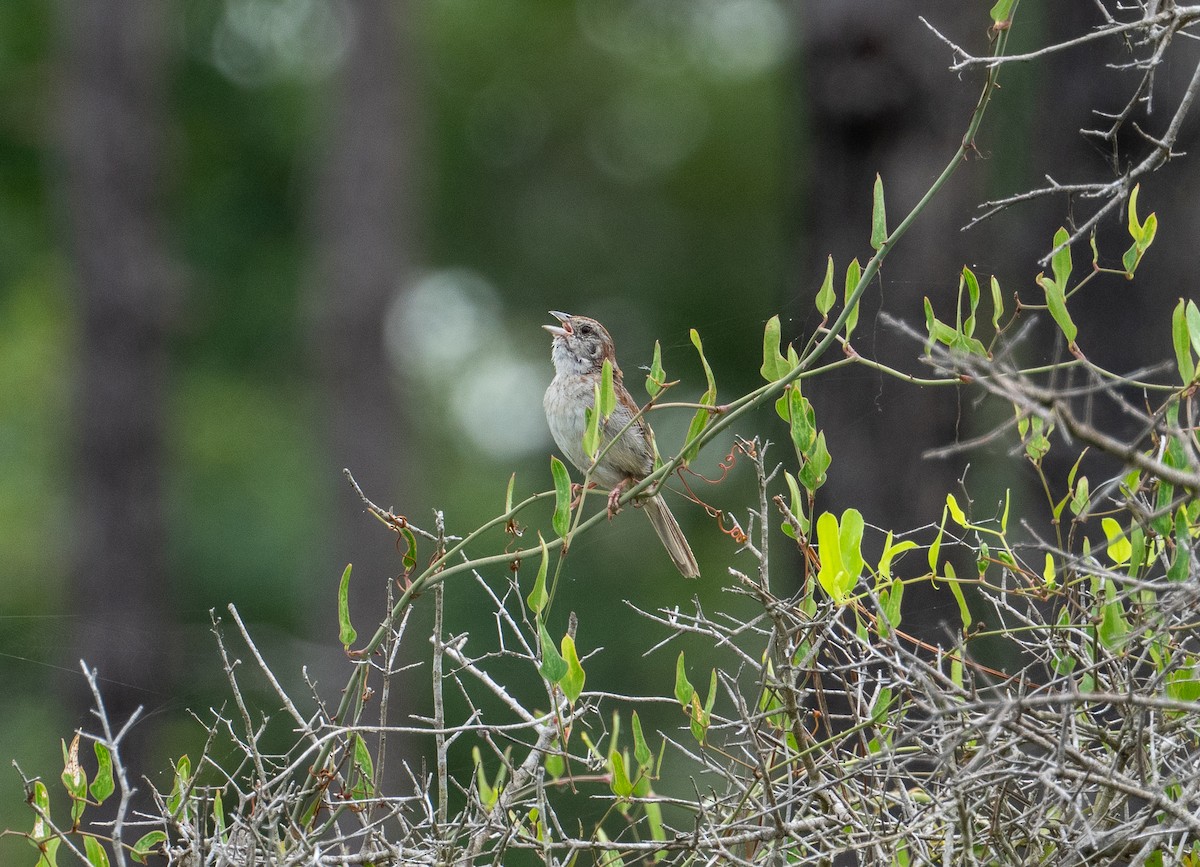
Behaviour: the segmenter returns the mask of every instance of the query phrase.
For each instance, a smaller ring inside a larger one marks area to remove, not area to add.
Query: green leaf
[[[992,275],[990,282],[993,309],[992,324],[994,329],[999,329],[999,322],[1002,317],[1004,310],[1004,304],[1000,286],[996,277]]]
[[[514,471],[511,475],[507,486],[505,500],[505,506],[504,510],[505,514],[511,512],[513,507],[513,498],[516,474]]]
[[[717,390],[713,373],[704,353],[700,337],[696,329],[690,329],[691,341],[697,350],[705,373],[707,384],[707,389],[697,402],[705,406],[715,406]],[[686,436],[686,442],[692,443],[713,418],[712,413],[706,409],[700,409],[693,418]],[[684,462],[689,462],[695,458],[699,451],[699,444],[695,443],[684,451]]]
[[[1142,228],[1142,235],[1137,245],[1140,253],[1144,253],[1153,242],[1156,236],[1157,228],[1157,220],[1156,213],[1152,213],[1146,218]]]
[[[213,792],[212,814],[218,838],[223,842],[227,841],[225,811],[224,813],[222,790],[218,788]]]
[[[1073,344],[1077,333],[1077,327],[1073,322],[1066,308],[1064,287],[1051,278],[1047,278],[1040,272],[1035,281],[1043,288],[1046,296],[1047,305],[1052,317],[1059,326],[1069,342]]]
[[[690,706],[695,692],[694,688],[686,676],[684,651],[681,651],[677,659],[674,693],[676,698],[685,710]]]
[[[1027,457],[1035,463],[1041,460],[1048,452],[1050,448],[1050,442],[1047,435],[1048,431],[1042,418],[1038,416],[1030,416],[1028,420],[1029,435],[1025,440],[1024,444]]]
[[[910,540],[906,540],[893,544],[891,530],[886,536],[884,548],[877,569],[881,581],[885,582],[891,580],[891,564],[896,557],[901,555],[907,551],[918,547],[916,543]]]
[[[881,177],[877,172],[873,190],[873,201],[871,239],[871,247],[876,250],[880,250],[887,238],[886,218],[883,186]]]
[[[87,787],[86,776],[79,762],[78,751],[80,736],[78,732],[74,735],[69,748],[65,741],[61,741],[64,761],[64,768],[61,775],[61,780],[72,802],[72,828],[78,827],[79,820],[86,807]]]
[[[568,473],[562,461],[552,454],[551,459],[551,469],[556,494],[555,509],[553,514],[552,523],[553,528],[559,537],[566,537],[570,527],[570,482]]]
[[[850,311],[845,324],[845,336],[848,341],[857,324],[859,313],[859,305],[856,300],[851,306],[851,297],[861,278],[861,267],[856,257],[850,264],[847,269],[845,284],[845,304]]]
[[[180,815],[180,809],[191,785],[192,777],[190,758],[185,754],[179,758],[175,766],[175,773],[172,791],[166,801],[168,810],[171,815]]]
[[[1137,215],[1137,203],[1140,190],[1140,184],[1136,184],[1130,195],[1128,203],[1128,231],[1133,241],[1135,242],[1139,241],[1142,235],[1142,226]]]
[[[815,413],[809,401],[802,394],[797,384],[793,383],[787,386],[786,392],[788,400],[787,407],[790,432],[798,458],[803,461],[805,455],[813,445],[816,436]]]
[[[566,675],[568,671],[568,664],[559,653],[552,641],[544,625],[539,618],[538,623],[539,636],[542,656],[542,661],[538,671],[544,678],[552,683],[558,684]]]
[[[991,9],[989,13],[993,21],[997,23],[1003,23],[1009,19],[1014,2],[1014,0],[998,0]]]
[[[1140,261],[1141,254],[1135,241],[1122,256],[1122,264],[1127,277],[1131,279],[1136,268]]]
[[[476,773],[476,782],[480,800],[486,812],[490,812],[497,801],[499,792],[488,782],[484,769],[481,754],[479,747],[475,745],[472,749],[472,758]]]
[[[155,848],[167,840],[167,836],[165,832],[161,830],[155,830],[148,833],[138,840],[134,845],[131,854],[132,858],[140,863],[147,863],[146,859],[150,855],[154,853]]]
[[[693,736],[697,742],[703,744],[705,740],[707,731],[711,722],[711,711],[715,702],[717,679],[715,668],[713,669],[710,678],[710,686],[707,699],[704,706],[700,706],[698,695],[693,695],[692,699],[691,722],[690,726]]]
[[[1168,697],[1177,701],[1194,702],[1200,699],[1200,679],[1197,679],[1197,672],[1193,661],[1193,664],[1168,673],[1166,677],[1166,692]]]
[[[1057,250],[1052,257],[1052,268],[1055,282],[1064,292],[1068,284],[1073,268],[1073,261],[1070,247],[1067,242],[1070,236],[1065,228],[1060,227],[1054,236],[1053,243]]]
[[[546,581],[548,569],[549,553],[545,542],[539,531],[538,537],[541,549],[541,558],[534,585],[526,600],[531,612],[536,615],[540,614],[548,603],[549,597],[546,588]]]
[[[715,398],[716,390],[715,379],[711,368],[705,356],[700,336],[697,330],[693,328],[690,331],[690,339],[697,351],[702,364],[706,379],[707,385],[707,392],[712,393]]]
[[[84,836],[85,851],[89,864],[93,867],[109,867],[110,863],[106,852],[98,839],[90,835]]]
[[[1188,578],[1193,541],[1189,531],[1189,523],[1186,509],[1182,506],[1176,510],[1174,530],[1175,534],[1175,550],[1173,558],[1166,575],[1168,580],[1174,582],[1181,582]]]
[[[655,398],[662,390],[666,381],[666,375],[661,363],[661,351],[659,341],[656,340],[654,348],[653,357],[646,381],[646,390],[651,398]]]
[[[416,563],[417,544],[415,536],[408,527],[400,527],[400,533],[406,543],[406,550],[402,557],[402,563],[406,575],[411,572]]]
[[[796,478],[789,472],[785,470],[784,474],[790,497],[790,510],[800,524],[801,533],[807,534],[810,528],[808,519],[805,513],[804,502]],[[795,538],[794,531],[788,522],[784,520],[781,530],[791,538]]]
[[[1128,210],[1128,230],[1133,243],[1123,256],[1122,261],[1127,277],[1131,278],[1144,253],[1152,243],[1157,231],[1157,218],[1155,213],[1150,214],[1144,223],[1139,221],[1137,214],[1137,202],[1140,184],[1135,186],[1130,196]]]
[[[781,326],[779,316],[775,315],[768,320],[764,330],[763,353],[763,361],[759,371],[767,382],[774,382],[786,375],[792,369],[787,360],[780,352],[781,336]]]
[[[926,296],[924,300],[924,307],[927,329],[929,337],[926,344],[926,353],[930,350],[935,342],[948,346],[955,346],[961,342],[959,333],[953,328],[947,325],[936,318],[929,298]]]
[[[354,738],[353,760],[354,770],[353,782],[348,793],[351,799],[359,801],[368,800],[374,797],[375,790],[373,777],[374,773],[372,757],[364,739],[356,732]]]
[[[610,359],[605,358],[602,364],[600,390],[597,405],[600,409],[602,421],[606,423],[611,417],[616,407],[616,398],[613,380],[613,368]]]
[[[582,441],[582,449],[590,461],[594,463],[597,459],[601,448],[601,424],[600,419],[601,415],[597,408],[600,400],[600,383],[596,382],[593,387],[593,401],[591,406],[585,407],[585,426]]]
[[[640,769],[648,768],[653,758],[653,754],[649,748],[644,736],[638,714],[635,710],[632,714],[632,730],[634,741],[634,755]]]
[[[338,605],[339,637],[342,644],[347,650],[357,640],[357,634],[351,623],[348,599],[348,591],[352,568],[352,564],[348,564],[341,576],[338,593]]]
[[[1123,642],[1124,636],[1129,632],[1129,626],[1124,614],[1123,606],[1117,597],[1114,582],[1105,579],[1104,586],[1105,603],[1102,607],[1100,624],[1097,630],[1097,635],[1103,645],[1110,650],[1117,650]]]
[[[1190,339],[1188,325],[1186,318],[1186,308],[1184,299],[1180,299],[1172,314],[1172,341],[1177,363],[1182,382],[1186,385],[1194,379],[1196,371],[1190,348]]]
[[[1200,356],[1200,310],[1194,301],[1188,301],[1186,307],[1185,316],[1189,338],[1193,351]]]
[[[971,337],[974,332],[976,321],[976,314],[980,297],[980,288],[976,277],[969,267],[964,266],[961,278],[968,291],[968,316],[963,325],[961,331],[967,337]]]
[[[893,580],[884,588],[880,588],[876,591],[880,601],[881,626],[888,628],[880,635],[888,635],[890,630],[899,628],[902,617],[901,604],[905,587],[904,582]]]
[[[1087,476],[1081,476],[1076,484],[1070,506],[1072,513],[1077,516],[1082,514],[1088,505],[1090,497],[1090,488]]]
[[[115,790],[113,766],[109,748],[104,744],[98,741],[93,741],[93,748],[98,764],[97,771],[89,789],[94,800],[99,804],[104,802]]]
[[[825,436],[823,431],[818,433],[815,443],[804,456],[805,460],[798,477],[803,486],[809,491],[815,493],[827,480],[826,473],[831,463],[831,457],[827,449]]]
[[[947,582],[958,605],[964,633],[970,628],[973,619],[960,583],[956,578],[956,574],[951,563],[947,561],[943,566]]]
[[[820,289],[816,296],[816,307],[825,321],[836,300],[833,288],[834,270],[834,263],[831,254],[827,259],[827,269]]]
[[[33,784],[33,789],[30,800],[32,805],[43,813],[49,815],[50,808],[49,793],[44,783],[36,779]],[[51,833],[41,815],[35,815],[34,825],[31,834],[31,842],[35,845],[46,840]]]
[[[625,763],[621,753],[615,751],[609,756],[610,780],[610,790],[620,798],[628,798],[633,792],[633,785],[630,780],[625,767]]]
[[[544,766],[547,772],[553,780],[561,777],[565,771],[565,763],[563,757],[560,752],[548,752],[545,759]],[[552,746],[552,750],[556,750],[558,746],[557,740]]]
[[[562,654],[567,666],[567,673],[559,680],[559,684],[563,690],[564,694],[572,704],[577,701],[582,691],[586,677],[585,673],[579,661],[574,641],[570,635],[564,635],[561,642]]]

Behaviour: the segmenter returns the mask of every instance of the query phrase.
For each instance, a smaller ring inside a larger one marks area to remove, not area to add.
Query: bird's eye
[[[594,332],[590,325],[585,324],[580,327],[580,333],[584,335],[590,335]]]

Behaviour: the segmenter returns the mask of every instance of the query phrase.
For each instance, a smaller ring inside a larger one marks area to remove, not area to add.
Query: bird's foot
[[[628,480],[621,482],[610,491],[607,504],[607,510],[609,521],[620,511],[619,499],[628,485]]]

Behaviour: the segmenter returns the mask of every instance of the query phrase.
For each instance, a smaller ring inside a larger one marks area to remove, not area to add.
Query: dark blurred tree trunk
[[[76,614],[71,666],[81,656],[104,676],[106,705],[118,724],[148,696],[169,692],[168,623],[164,553],[163,470],[164,432],[163,413],[167,326],[175,288],[160,224],[162,130],[168,42],[164,4],[132,0],[97,3],[63,0],[58,4],[60,84],[58,140],[62,174],[59,184],[78,294],[79,330],[75,408],[77,494],[63,534],[75,541],[71,607]],[[78,677],[71,690],[81,706],[91,700]]]
[[[400,561],[387,530],[364,512],[362,504],[340,473],[349,467],[368,495],[385,507],[406,502],[404,486],[412,462],[384,332],[384,317],[411,265],[414,243],[413,190],[416,86],[410,41],[405,38],[414,15],[408,5],[390,0],[360,0],[345,7],[352,18],[351,43],[330,92],[329,122],[317,172],[314,213],[318,266],[312,299],[314,352],[324,387],[329,483],[336,487],[336,514],[324,583],[315,600],[316,629],[323,641],[336,642],[336,582],[346,562],[354,563],[352,614],[360,631],[370,633],[384,617],[384,592],[388,582],[401,572]]]

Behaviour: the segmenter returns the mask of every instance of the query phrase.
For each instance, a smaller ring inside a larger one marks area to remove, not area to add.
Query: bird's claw
[[[627,485],[624,481],[613,488],[609,494],[607,504],[607,510],[609,521],[620,511],[619,499]]]

